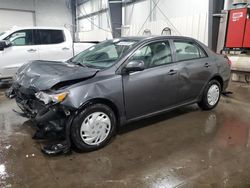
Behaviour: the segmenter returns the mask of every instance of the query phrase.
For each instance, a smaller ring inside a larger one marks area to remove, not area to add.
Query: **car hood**
[[[40,61],[34,61],[30,63],[23,65],[18,71],[16,76],[17,77],[13,79],[20,85],[25,88],[30,88],[41,91],[41,90],[45,90],[49,89],[58,84],[61,84],[63,87],[63,83],[68,84],[72,81],[74,83],[76,83],[76,81],[82,81],[92,77],[98,72],[98,69],[89,68],[76,65],[70,63],[53,61],[42,61],[38,60]]]

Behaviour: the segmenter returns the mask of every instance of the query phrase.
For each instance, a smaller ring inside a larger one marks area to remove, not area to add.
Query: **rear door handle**
[[[171,69],[168,73],[168,75],[174,75],[178,72],[176,71],[172,69],[172,71]]]
[[[28,52],[33,53],[37,51],[36,49],[31,49],[27,50]]]
[[[205,63],[204,66],[205,67],[210,67],[209,63]]]

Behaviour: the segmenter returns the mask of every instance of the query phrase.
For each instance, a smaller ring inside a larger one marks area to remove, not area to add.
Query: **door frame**
[[[138,74],[143,74],[143,72],[147,71],[153,71],[156,69],[162,68],[163,67],[167,67],[171,66],[176,65],[177,62],[175,60],[173,48],[173,44],[172,39],[166,38],[162,39],[157,39],[145,42],[140,45],[133,50],[132,52],[128,54],[126,58],[121,65],[117,70],[117,74],[119,74],[122,76],[122,80],[124,79],[123,77],[127,77],[131,75]],[[148,45],[157,42],[168,42],[169,44],[170,49],[171,53],[172,62],[161,65],[148,68],[142,71],[139,71],[133,72],[129,74],[124,74],[122,71],[122,69],[126,66],[129,61],[128,61],[139,49],[143,48]],[[134,120],[149,116],[156,114],[160,112],[165,111],[169,109],[174,108],[173,106],[167,106],[166,108],[160,109],[154,112],[150,112],[146,114],[141,115],[137,117],[129,119],[126,120],[128,121],[134,121]],[[124,91],[124,85],[123,86],[123,94],[124,108],[126,112],[125,98]],[[178,79],[178,72],[177,74],[177,81]],[[124,84],[123,81],[122,82],[122,84]],[[168,76],[170,76],[169,74]],[[178,105],[177,103],[176,105]]]

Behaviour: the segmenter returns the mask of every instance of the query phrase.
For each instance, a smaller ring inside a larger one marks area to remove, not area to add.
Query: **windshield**
[[[111,40],[100,43],[82,52],[76,56],[70,59],[68,62],[77,64],[83,66],[91,67],[100,69],[107,68],[115,64],[117,60],[131,48],[137,41],[133,40],[116,39],[112,40]]]

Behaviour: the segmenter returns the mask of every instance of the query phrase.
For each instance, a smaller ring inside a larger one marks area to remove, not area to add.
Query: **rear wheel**
[[[87,107],[80,113],[78,115],[73,122],[71,129],[71,137],[73,142],[77,148],[81,151],[91,151],[96,150],[106,145],[110,140],[114,134],[115,132],[116,124],[116,120],[115,115],[111,108],[103,104],[94,104],[92,105]]]
[[[206,87],[203,94],[202,99],[198,104],[201,109],[206,110],[210,110],[216,107],[219,101],[221,93],[221,84],[216,80],[211,80]]]

